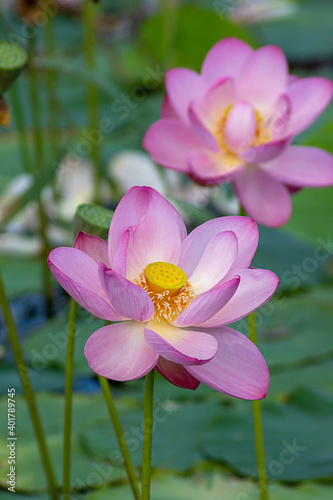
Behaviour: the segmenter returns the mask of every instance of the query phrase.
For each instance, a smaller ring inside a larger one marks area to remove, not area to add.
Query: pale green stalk
[[[113,399],[110,387],[107,379],[103,377],[98,376],[99,381],[102,388],[103,393],[109,412],[113,425],[121,452],[123,457],[126,470],[131,489],[135,500],[140,500],[140,494],[137,482],[137,480],[131,460],[129,452],[126,443],[124,435]]]
[[[146,376],[145,384],[144,405],[144,424],[143,447],[142,472],[142,495],[141,500],[150,500],[151,472],[152,437],[153,427],[153,400],[154,378],[154,370],[151,370]]]
[[[58,500],[58,495],[56,481],[42,426],[35,399],[35,396],[29,379],[27,367],[24,360],[18,337],[6,294],[3,283],[2,278],[0,273],[0,303],[3,313],[4,318],[8,331],[9,340],[12,348],[16,364],[23,388],[33,426],[40,454],[47,480],[50,497],[53,500]]]
[[[260,500],[268,500],[267,478],[266,471],[264,448],[264,444],[262,424],[261,411],[261,404],[260,400],[252,401],[253,408],[254,428],[256,451],[258,472],[258,476],[260,491]],[[257,340],[256,337],[256,327],[255,312],[252,312],[248,317],[249,333],[249,337],[252,342],[256,345]]]
[[[31,105],[33,125],[33,136],[35,157],[34,160],[36,171],[40,174],[44,169],[45,156],[44,151],[44,143],[40,113],[41,105],[39,97],[38,79],[37,79],[35,70],[30,66],[28,70],[28,88],[30,101]],[[50,249],[47,236],[47,218],[41,197],[40,195],[38,198],[38,205],[40,221],[40,235],[42,243],[42,248],[41,255],[43,275],[44,290],[47,308],[47,314],[51,317],[53,308],[53,301],[51,275],[48,268],[47,259]],[[33,37],[29,41],[30,57],[32,57],[35,51],[35,41]]]
[[[57,73],[52,69],[46,70],[46,80],[47,100],[49,120],[49,135],[51,155],[54,159],[57,153],[60,133],[59,132],[59,125],[56,93],[57,89]],[[47,58],[54,56],[56,48],[55,39],[55,20],[53,15],[50,15],[44,28],[44,38],[45,54]],[[44,2],[47,6],[48,1],[44,0]]]
[[[63,454],[63,500],[70,500],[70,476],[71,454],[71,435],[72,413],[72,403],[73,381],[73,362],[75,338],[75,330],[77,310],[77,304],[75,300],[71,299],[68,330],[67,347],[66,357],[65,380],[65,397],[64,420],[64,431]]]
[[[95,13],[96,7],[91,0],[85,0],[83,11],[84,33],[84,46],[85,58],[88,69],[92,72],[95,70],[96,64],[96,60],[95,19]],[[98,92],[96,87],[93,83],[88,83],[87,88],[87,98],[89,127],[90,131],[97,131],[99,128],[99,107]],[[100,191],[101,178],[100,173],[100,151],[99,142],[95,138],[91,142],[91,146],[92,150],[91,154],[94,167],[94,197],[96,203],[100,203],[101,196]]]

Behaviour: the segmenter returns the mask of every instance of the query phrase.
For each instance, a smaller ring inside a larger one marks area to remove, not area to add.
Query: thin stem
[[[71,299],[70,311],[69,316],[68,333],[66,357],[65,386],[65,397],[64,420],[64,432],[63,455],[63,500],[70,500],[70,474],[71,452],[71,434],[72,412],[72,397],[73,375],[73,361],[75,338],[75,330],[77,310],[77,304],[74,299]]]
[[[150,500],[151,471],[152,436],[153,426],[153,400],[154,378],[154,370],[151,370],[146,376],[145,384],[144,405],[144,424],[143,447],[142,472],[142,500]]]
[[[57,85],[57,74],[55,70],[49,69],[46,73],[46,83],[47,97],[49,121],[49,134],[51,154],[53,158],[56,157],[59,140],[59,127],[57,103],[56,93]],[[55,53],[55,24],[54,15],[50,15],[44,28],[44,44],[46,57],[52,57]],[[46,7],[48,1],[44,0],[45,5]]]
[[[265,460],[264,447],[263,431],[262,427],[261,408],[261,404],[260,400],[252,401],[253,407],[254,429],[257,461],[258,473],[259,484],[260,490],[260,500],[268,500],[268,496],[267,481]],[[252,342],[256,345],[257,340],[256,337],[256,327],[255,312],[253,312],[248,316],[249,332],[249,337]]]
[[[42,173],[44,169],[44,163],[45,159],[44,150],[44,145],[40,112],[41,107],[40,104],[38,88],[38,83],[35,70],[29,66],[28,75],[28,79],[31,108],[32,109],[33,131],[34,148],[35,156],[34,160],[37,172]],[[40,235],[42,243],[42,248],[41,255],[43,274],[44,291],[46,300],[47,316],[52,316],[53,305],[52,288],[51,275],[48,268],[47,259],[50,249],[47,236],[47,218],[41,197],[40,195],[38,198],[38,205],[40,221]],[[35,47],[35,41],[33,36],[29,42],[30,56],[34,55]]]
[[[94,167],[94,197],[96,203],[100,203],[100,184],[101,182],[99,166],[100,162],[100,154],[99,139],[94,136],[93,132],[98,131],[99,125],[99,106],[98,93],[95,85],[88,82],[87,89],[87,95],[89,127],[92,134],[91,146],[92,150],[91,154]],[[96,6],[89,0],[85,0],[83,11],[84,33],[84,48],[86,64],[90,71],[94,71],[96,64],[96,58],[95,51],[96,47],[95,32],[95,14]]]
[[[32,164],[30,155],[31,153],[29,149],[29,143],[22,103],[20,102],[19,89],[17,82],[10,90],[10,101],[12,106],[16,128],[17,128],[18,134],[20,151],[23,167],[26,173],[32,173]]]
[[[114,428],[118,442],[124,461],[125,466],[133,496],[135,500],[140,500],[140,494],[137,482],[137,480],[131,460],[129,452],[126,443],[121,425],[117,412],[109,385],[108,381],[105,377],[98,376],[99,381],[102,388],[103,393],[110,415]]]
[[[48,484],[48,485],[51,500],[58,500],[58,495],[56,481],[42,426],[35,399],[34,393],[30,383],[27,367],[24,360],[18,337],[6,294],[3,283],[2,278],[0,273],[0,304],[2,309],[5,322],[8,330],[8,334],[14,355],[18,372],[20,377],[28,407],[40,453]]]

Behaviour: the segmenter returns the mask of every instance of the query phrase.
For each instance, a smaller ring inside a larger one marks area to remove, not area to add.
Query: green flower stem
[[[256,449],[257,461],[258,473],[260,492],[260,500],[268,500],[268,496],[267,481],[265,461],[264,448],[264,443],[262,426],[261,409],[261,404],[260,400],[252,401],[253,408],[254,428]],[[252,312],[248,317],[249,333],[249,337],[252,342],[256,345],[257,341],[256,336],[256,325],[255,312]]]
[[[150,500],[151,471],[152,436],[153,426],[153,400],[154,378],[154,370],[151,370],[146,376],[145,384],[144,405],[144,424],[143,447],[142,472],[142,495],[141,500]]]
[[[126,443],[121,425],[109,385],[108,381],[105,377],[98,376],[99,381],[102,388],[103,393],[109,412],[113,425],[121,452],[123,457],[126,470],[131,489],[135,500],[140,500],[140,495],[137,480],[131,460],[130,455]]]
[[[30,383],[27,367],[25,363],[17,334],[2,280],[1,273],[0,275],[0,304],[2,309],[5,322],[8,330],[8,334],[14,355],[18,372],[21,380],[30,415],[37,441],[48,484],[50,497],[53,500],[58,500],[58,495],[56,481],[42,426],[35,399],[34,393]]]
[[[59,127],[58,112],[56,92],[57,86],[57,74],[55,70],[49,69],[46,73],[46,82],[47,98],[49,121],[49,129],[50,149],[53,159],[56,155],[59,141],[60,132],[59,134]],[[50,15],[44,28],[44,44],[46,57],[53,57],[56,49],[55,44],[55,21],[53,15]],[[47,6],[48,1],[44,0],[45,6]]]
[[[84,46],[85,58],[87,66],[92,73],[95,69],[96,65],[95,58],[96,60],[95,51],[96,47],[95,34],[95,16],[96,6],[89,0],[85,0],[83,11],[84,33]],[[87,90],[87,96],[89,119],[89,127],[92,132],[99,129],[99,107],[98,92],[95,85],[91,83],[88,83]],[[100,190],[101,179],[99,167],[100,161],[100,150],[98,141],[94,139],[91,142],[92,151],[91,154],[94,167],[94,194],[95,202],[99,204],[101,199]]]
[[[31,153],[29,147],[29,140],[25,120],[22,103],[20,102],[19,89],[17,84],[10,89],[10,101],[12,106],[15,123],[18,133],[20,151],[23,167],[26,173],[32,173],[32,168]]]
[[[64,420],[64,431],[63,454],[63,500],[70,500],[70,475],[71,453],[71,434],[72,412],[72,396],[73,374],[73,361],[75,338],[75,330],[77,310],[77,304],[74,299],[71,299],[69,318],[68,333],[66,359],[65,386],[65,397]]]
[[[38,87],[39,83],[36,76],[36,72],[30,65],[28,72],[28,80],[29,94],[32,112],[33,128],[33,136],[35,157],[34,160],[36,166],[36,170],[39,174],[44,170],[45,154],[44,156],[44,145],[41,120],[40,115],[41,103],[40,103]],[[47,235],[47,218],[41,197],[40,195],[38,198],[38,205],[40,221],[40,235],[42,243],[41,259],[42,263],[44,290],[46,301],[47,313],[48,317],[52,315],[53,305],[51,274],[48,267],[47,258],[50,251]],[[29,46],[30,58],[35,53],[35,41],[33,36],[29,41]]]

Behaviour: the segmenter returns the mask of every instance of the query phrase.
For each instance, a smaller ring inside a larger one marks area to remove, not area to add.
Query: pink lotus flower
[[[278,285],[278,277],[269,270],[250,269],[249,265],[257,247],[258,231],[254,221],[246,217],[225,217],[212,220],[200,226],[188,235],[182,218],[173,206],[152,188],[134,187],[128,191],[117,207],[110,227],[108,243],[94,236],[80,232],[75,240],[74,248],[57,248],[51,252],[48,261],[51,271],[62,286],[79,304],[96,316],[116,323],[102,328],[93,333],[86,343],[85,354],[91,368],[100,375],[113,380],[122,381],[140,378],[154,368],[169,381],[180,387],[196,389],[201,382],[221,392],[243,399],[257,399],[265,397],[269,383],[269,372],[262,355],[253,343],[240,333],[225,326],[244,317],[269,299]]]
[[[300,78],[288,76],[287,60],[278,46],[266,46],[255,51],[242,41],[234,38],[225,38],[216,44],[208,53],[203,63],[201,75],[184,68],[171,69],[166,76],[167,94],[162,106],[162,119],[151,126],[144,139],[144,146],[158,163],[166,167],[186,173],[199,184],[210,185],[221,183],[231,180],[235,191],[245,210],[261,224],[276,227],[287,222],[291,214],[291,193],[302,187],[319,187],[333,184],[333,157],[323,150],[312,147],[290,146],[293,137],[308,127],[322,112],[331,100],[333,86],[331,81],[323,78]]]

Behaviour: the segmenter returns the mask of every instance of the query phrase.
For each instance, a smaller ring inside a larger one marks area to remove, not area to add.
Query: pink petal
[[[228,303],[235,293],[238,287],[240,279],[238,276],[232,279],[199,296],[183,311],[173,323],[176,326],[183,327],[200,325],[214,316]]]
[[[258,167],[247,167],[233,182],[233,187],[241,203],[248,214],[261,224],[273,227],[279,227],[286,223],[290,217],[292,208],[290,196],[287,188],[268,174]]]
[[[74,242],[73,247],[78,249],[82,251],[88,255],[97,263],[102,262],[110,267],[109,259],[108,254],[108,246],[107,242],[100,238],[93,235],[88,234],[80,230]]]
[[[167,118],[177,119],[178,121],[178,117],[173,107],[167,94],[164,95],[166,96],[164,96],[161,108],[161,117],[162,119]]]
[[[240,72],[237,82],[238,98],[250,101],[258,111],[265,115],[273,106],[280,94],[284,93],[287,87],[288,75],[288,68],[286,59],[281,49],[277,46],[266,46],[259,49],[255,52],[247,59]]]
[[[240,101],[232,107],[227,117],[225,127],[225,137],[228,145],[231,150],[236,152],[249,147],[252,143],[256,133],[256,119],[254,110],[251,104],[245,101]]]
[[[251,147],[239,153],[239,157],[248,163],[256,164],[260,164],[271,160],[283,152],[286,147],[290,144],[290,138],[288,137],[286,138]]]
[[[158,355],[146,342],[144,336],[144,324],[131,321],[123,322],[103,327],[93,333],[89,338],[85,346],[84,354],[88,361],[90,368],[99,375],[112,380],[120,381],[124,381],[137,379],[145,375],[153,369],[157,363],[158,359]]]
[[[319,187],[333,185],[333,156],[327,152],[318,148],[302,146],[291,146],[284,151],[279,157],[263,165],[262,168],[273,177],[282,182],[297,187]]]
[[[291,102],[291,110],[290,121],[285,135],[296,135],[304,130],[316,120],[318,116],[322,113],[329,103],[332,97],[333,89],[333,84],[330,80],[318,77],[311,77],[313,78],[298,79],[290,84],[286,92]]]
[[[218,152],[220,151],[220,147],[217,142],[214,136],[206,126],[200,118],[193,106],[192,103],[189,108],[189,116],[192,130],[199,143],[199,140],[203,146],[213,151]]]
[[[186,273],[190,283],[194,290],[195,295],[201,294],[212,288],[223,279],[234,262],[238,252],[238,241],[236,235],[231,231],[225,231],[215,235],[207,245],[197,265],[191,274]],[[186,265],[184,271],[186,272]]]
[[[291,113],[291,102],[289,98],[286,94],[281,94],[275,104],[265,125],[266,129],[271,130],[272,134],[273,142],[287,136],[286,132],[288,127]]]
[[[149,345],[164,358],[175,363],[179,363],[183,365],[200,364],[205,363],[213,358],[217,351],[217,343],[215,339],[206,333],[202,333],[198,331],[191,331],[175,327],[165,321],[157,322],[151,321],[147,326],[144,332],[145,338]]]
[[[243,318],[262,305],[269,300],[276,290],[279,282],[278,278],[272,271],[261,269],[242,269],[230,272],[225,279],[230,280],[236,273],[240,278],[240,283],[235,293],[226,306],[213,317],[201,325],[206,328],[229,324]]]
[[[234,80],[230,78],[223,78],[222,80],[218,80],[206,93],[200,100],[192,102],[192,107],[201,118],[206,125],[208,127],[214,132],[216,129],[219,121],[223,118],[228,107],[235,103],[236,98],[235,85]]]
[[[237,269],[246,268],[250,265],[258,244],[258,229],[256,223],[251,219],[247,217],[232,216],[228,216],[211,220],[201,225],[192,231],[184,240],[182,244],[180,259],[178,265],[185,271],[188,276],[192,273],[198,264],[207,246],[214,236],[224,231],[231,231],[236,235],[238,243],[238,254],[231,269]]]
[[[158,121],[151,126],[146,133],[143,143],[144,148],[149,152],[155,162],[159,164],[172,169],[186,172],[188,171],[187,156],[190,151],[202,147],[201,143],[196,139],[192,131],[179,120],[169,118]]]
[[[164,378],[176,386],[183,388],[194,390],[199,386],[200,382],[190,375],[181,364],[171,362],[160,356],[157,364],[155,367],[156,371],[161,374]]]
[[[112,308],[99,280],[98,273],[98,265],[94,260],[81,250],[74,248],[59,247],[52,251],[48,258],[48,264],[52,273],[60,284],[74,299],[77,302],[84,308],[99,318],[112,321],[119,321],[124,318]]]
[[[269,385],[269,372],[265,360],[255,345],[248,339],[240,333],[227,327],[221,327],[217,329],[210,329],[209,333],[215,337],[218,343],[218,351],[214,358],[209,362],[202,366],[186,366],[187,371],[201,382],[218,391],[241,399],[252,400],[260,399],[265,397],[267,393]]]
[[[136,321],[145,322],[153,317],[155,310],[154,306],[149,296],[142,288],[127,280],[119,274],[112,270],[107,268],[102,262],[99,266],[99,275],[101,283],[112,305],[116,311],[124,317],[132,319]]]
[[[186,229],[183,221],[177,210],[154,189],[145,187],[134,187],[128,191],[118,205],[112,220],[109,235],[109,251],[111,267],[119,244],[124,231],[130,230],[130,239],[127,254],[127,278],[131,281],[137,279],[146,266],[150,263],[160,261],[177,264],[182,241],[186,235]]]
[[[225,157],[221,154],[217,154],[207,150],[192,150],[188,155],[189,173],[190,177],[198,183],[204,185],[216,185],[222,183],[227,182],[237,176],[245,167],[245,162],[242,164],[241,162],[232,164],[227,163]]]
[[[107,267],[112,267],[114,271],[125,277],[127,272],[127,258],[130,240],[134,230],[133,226],[127,229],[121,234],[117,240],[117,245],[114,245],[115,250],[113,256],[112,265]],[[111,246],[109,243],[109,250]]]
[[[238,39],[230,37],[227,37],[217,43],[213,47],[208,53],[204,61],[202,68],[202,75],[209,84],[213,84],[219,79],[226,76],[230,76],[236,78],[245,62],[251,55],[253,51],[246,43]]]
[[[197,100],[204,94],[207,89],[207,85],[201,77],[200,75],[188,69],[182,68],[175,68],[168,71],[166,77],[166,86],[167,92],[171,105],[178,115],[178,117],[186,123],[188,120],[188,110],[190,102]]]

